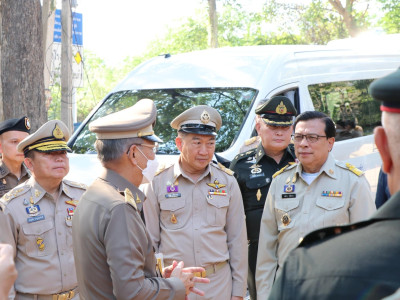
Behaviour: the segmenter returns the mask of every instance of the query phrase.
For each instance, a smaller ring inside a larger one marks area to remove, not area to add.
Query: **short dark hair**
[[[295,130],[297,123],[301,121],[306,121],[315,119],[319,119],[323,121],[325,124],[325,134],[328,138],[335,137],[336,133],[335,125],[332,119],[327,115],[321,112],[317,111],[305,111],[296,117],[294,124],[294,130]]]
[[[26,158],[34,159],[34,157],[36,150],[31,150],[27,152],[24,154],[25,159]]]

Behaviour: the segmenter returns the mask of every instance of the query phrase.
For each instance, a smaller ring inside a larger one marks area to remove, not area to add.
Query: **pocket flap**
[[[217,196],[213,195],[212,198],[207,197],[207,201],[209,204],[218,208],[227,207],[229,204],[229,200],[228,196]]]
[[[297,199],[284,199],[286,200],[281,200],[275,201],[275,209],[281,210],[282,211],[287,212],[296,208],[299,206],[299,200]]]
[[[184,199],[180,197],[181,198],[174,198],[164,199],[161,201],[160,202],[160,206],[161,210],[175,211],[184,207],[185,205],[185,201]]]
[[[270,183],[267,183],[266,179],[263,175],[263,177],[257,178],[250,180],[246,181],[246,187],[249,189],[259,189],[264,187],[268,185]]]
[[[322,198],[318,198],[316,202],[316,205],[326,210],[335,210],[340,208],[344,206],[344,201],[342,198],[328,197],[324,197]]]
[[[40,235],[54,228],[54,224],[52,220],[49,220],[45,221],[40,221],[36,223],[32,223],[23,225],[22,228],[23,231],[25,235]]]

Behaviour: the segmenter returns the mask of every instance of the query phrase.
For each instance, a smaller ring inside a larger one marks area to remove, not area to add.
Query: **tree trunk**
[[[209,44],[210,48],[218,48],[218,20],[216,10],[216,0],[208,0],[209,8],[209,17],[210,25],[209,40]]]
[[[40,0],[0,0],[1,28],[1,47],[0,51],[1,63],[0,71],[1,79],[0,108],[2,105],[3,111],[2,120],[21,117],[25,115],[29,117],[31,121],[32,130],[35,130],[47,121],[47,112],[45,108],[44,85],[44,78],[43,74],[44,62],[42,43],[42,20]]]
[[[353,5],[355,0],[346,0],[346,5],[344,8],[340,0],[329,0],[329,2],[333,7],[343,18],[344,23],[351,37],[355,37],[360,32],[360,28],[358,28],[353,15],[352,16],[353,9]]]

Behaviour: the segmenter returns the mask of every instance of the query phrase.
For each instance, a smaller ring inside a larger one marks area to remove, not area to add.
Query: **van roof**
[[[377,51],[365,49],[351,49],[342,45],[336,46],[312,45],[278,45],[231,47],[203,50],[174,55],[164,55],[148,60],[137,67],[111,92],[136,89],[157,89],[178,88],[176,83],[179,82],[179,88],[230,87],[257,87],[260,80],[266,70],[276,70],[276,76],[295,77],[302,71],[298,69],[298,61],[311,59],[316,61],[316,57],[327,58],[331,61],[336,57],[353,54],[357,56],[364,55],[383,55],[382,51],[389,51],[389,49],[381,49]],[[397,56],[400,51],[396,49]]]

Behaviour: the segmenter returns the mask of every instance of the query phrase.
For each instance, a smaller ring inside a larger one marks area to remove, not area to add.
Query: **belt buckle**
[[[193,273],[195,277],[199,277],[204,278],[206,277],[206,271],[201,271],[203,272],[195,272]]]
[[[74,291],[71,291],[67,292],[54,295],[53,296],[53,300],[68,300],[72,299],[75,295],[75,292]]]

